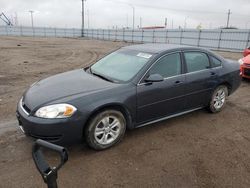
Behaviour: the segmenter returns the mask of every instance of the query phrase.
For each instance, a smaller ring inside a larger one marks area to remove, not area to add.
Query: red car
[[[240,73],[243,78],[247,78],[250,79],[250,47],[248,47],[248,48],[244,50],[243,55],[244,57],[243,58],[239,60],[240,66],[241,64],[240,69],[241,72]]]

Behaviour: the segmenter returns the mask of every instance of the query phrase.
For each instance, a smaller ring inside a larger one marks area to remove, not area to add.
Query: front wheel
[[[87,144],[92,148],[97,150],[101,150],[106,149],[114,145],[120,141],[124,135],[126,128],[126,121],[123,115],[120,111],[114,110],[104,110],[93,117],[90,121],[85,131],[85,136]]]
[[[221,111],[225,105],[226,103],[226,99],[228,95],[228,88],[226,86],[222,85],[220,86],[218,86],[214,91],[211,98],[209,106],[209,110],[213,113],[216,113]]]

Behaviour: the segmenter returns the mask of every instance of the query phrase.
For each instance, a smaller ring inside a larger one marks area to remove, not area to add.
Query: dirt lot
[[[197,111],[186,115],[127,132],[123,141],[118,145],[106,151],[98,152],[91,150],[83,144],[76,145],[69,148],[70,157],[68,162],[59,173],[59,187],[66,187],[188,187],[250,187],[250,96],[250,82],[244,81],[239,90],[229,98],[226,108],[219,114],[210,114],[204,110]],[[31,156],[32,141],[19,132],[15,118],[16,103],[23,92],[29,85],[38,80],[54,74],[81,67],[93,62],[106,53],[126,44],[126,43],[71,39],[57,39],[0,37],[0,161],[0,187],[46,187],[35,168]],[[225,53],[221,54],[227,58],[238,59],[242,57],[240,53]],[[49,155],[49,159],[56,160],[54,156]]]

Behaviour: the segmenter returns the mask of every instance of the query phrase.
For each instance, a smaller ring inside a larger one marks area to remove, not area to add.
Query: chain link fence
[[[212,49],[228,51],[241,51],[250,45],[250,30],[238,29],[218,29],[214,30],[206,29],[201,30],[193,29],[176,29],[146,30],[138,29],[134,30],[128,29],[84,29],[84,37],[101,40],[121,41],[141,43],[168,43],[202,47]],[[72,38],[81,37],[82,32],[81,29],[69,28],[60,28],[38,27],[27,27],[17,26],[13,27],[5,26],[0,26],[0,35],[11,36],[23,36],[46,37],[74,37]]]

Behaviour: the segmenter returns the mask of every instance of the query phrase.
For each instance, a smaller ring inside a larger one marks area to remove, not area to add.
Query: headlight
[[[77,109],[73,106],[69,104],[54,104],[56,105],[51,105],[42,107],[36,111],[35,116],[43,118],[66,118],[72,116]]]
[[[244,64],[243,60],[241,59],[240,59],[237,61],[241,64],[240,65]]]

